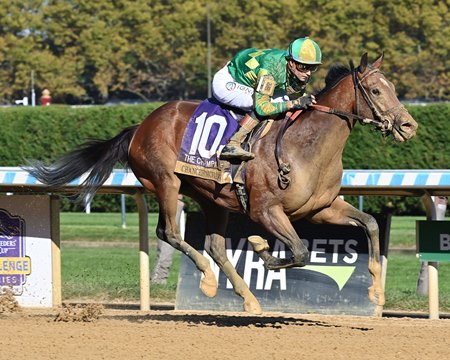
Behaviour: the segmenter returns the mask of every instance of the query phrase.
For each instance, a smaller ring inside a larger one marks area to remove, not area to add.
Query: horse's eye
[[[375,88],[376,89],[372,89],[371,92],[372,94],[377,96],[380,95],[380,91],[379,90]]]

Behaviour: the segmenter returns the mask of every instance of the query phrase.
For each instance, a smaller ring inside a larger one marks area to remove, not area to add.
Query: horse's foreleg
[[[384,291],[382,282],[379,239],[379,229],[376,220],[370,215],[360,211],[344,201],[340,198],[336,198],[330,207],[323,210],[311,217],[310,220],[315,223],[323,223],[343,225],[350,225],[362,227],[365,231],[368,238],[368,246],[369,258],[368,269],[372,278],[372,285],[368,290],[368,296],[371,301],[379,306],[377,313],[381,311],[385,301]]]
[[[243,306],[245,311],[252,314],[261,314],[262,312],[260,305],[258,301],[242,278],[230,262],[226,254],[225,233],[228,220],[228,212],[225,210],[216,206],[210,206],[213,204],[202,204],[206,219],[207,227],[207,237],[205,247],[205,249],[219,267],[230,281],[236,294],[243,298],[244,302]]]
[[[259,237],[250,237],[249,240],[257,253],[263,260],[266,268],[270,270],[293,267],[304,267],[309,255],[308,250],[296,232],[288,218],[281,207],[277,206],[272,206],[274,207],[267,208],[259,212],[252,213],[252,219],[258,222],[262,225],[272,234],[288,246],[291,250],[294,257],[285,259],[273,257],[268,251],[268,246],[261,245],[265,239]]]
[[[190,258],[195,264],[198,270],[202,272],[203,276],[200,283],[200,288],[205,295],[209,297],[216,297],[218,284],[216,279],[214,273],[211,268],[208,259],[202,255],[195,249],[187,243],[185,241],[181,241],[180,246],[180,250]]]
[[[258,235],[248,236],[248,242],[252,245],[253,249],[261,258],[264,262],[266,268],[270,270],[292,267],[292,259],[288,258],[277,258],[272,256],[269,252],[269,246],[267,240]]]

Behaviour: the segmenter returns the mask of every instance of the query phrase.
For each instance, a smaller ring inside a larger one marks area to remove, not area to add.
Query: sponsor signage
[[[31,259],[25,255],[25,221],[19,216],[14,216],[5,209],[0,209],[0,287],[10,286],[14,294],[21,294],[26,280],[26,276],[31,273]]]
[[[257,224],[243,216],[231,214],[226,237],[227,254],[230,261],[258,299],[264,311],[276,311],[296,313],[310,312],[328,314],[374,315],[376,306],[368,300],[367,290],[371,283],[371,277],[368,271],[368,248],[367,239],[363,230],[354,226],[313,225],[305,221],[294,222],[294,227],[310,251],[310,257],[306,267],[276,270],[266,270],[262,261],[253,250],[246,237],[253,235],[259,235],[268,240],[272,255],[281,258],[293,256],[282,242],[269,234]],[[208,298],[199,290],[200,273],[188,257],[183,256],[180,268],[179,282],[177,291],[176,308],[182,310],[242,311],[243,307],[241,298],[235,294],[230,282],[210,258],[211,265],[219,282],[218,295],[214,298]],[[209,257],[204,249],[204,219],[200,213],[189,213],[187,218],[185,240],[201,252],[205,256]],[[389,222],[383,219],[380,224],[380,233],[383,239],[382,244],[386,243],[385,234],[389,232],[384,230]]]
[[[416,221],[416,247],[418,252],[418,256],[421,261],[442,262],[446,262],[450,261],[450,221]]]
[[[0,289],[9,288],[20,305],[26,307],[51,307],[60,303],[59,250],[59,217],[58,204],[56,199],[46,195],[0,195]]]

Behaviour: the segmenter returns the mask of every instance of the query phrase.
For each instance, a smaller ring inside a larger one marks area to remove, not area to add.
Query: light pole
[[[36,105],[36,100],[34,84],[34,70],[32,70],[31,73],[31,103],[33,107]]]
[[[211,38],[210,19],[209,4],[207,4],[207,9],[206,7],[207,13],[207,63],[207,72],[208,92],[208,98],[211,97]]]

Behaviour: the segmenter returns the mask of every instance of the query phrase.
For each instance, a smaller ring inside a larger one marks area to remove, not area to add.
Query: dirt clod
[[[57,315],[54,321],[59,322],[59,321],[66,322],[92,322],[98,320],[100,316],[104,313],[104,309],[103,305],[97,304],[88,304],[84,305],[76,304],[78,305],[63,304],[63,308]]]
[[[20,311],[20,307],[11,290],[12,289],[6,288],[2,288],[4,289],[0,289],[0,314],[9,313],[14,313]]]

